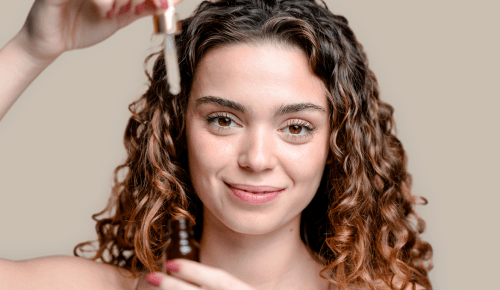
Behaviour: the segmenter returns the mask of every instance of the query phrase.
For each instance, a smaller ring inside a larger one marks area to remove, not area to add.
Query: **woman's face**
[[[245,234],[266,234],[300,220],[300,214],[313,198],[319,186],[329,150],[329,114],[324,85],[312,72],[308,65],[306,54],[300,49],[273,44],[257,45],[238,44],[219,47],[209,52],[198,66],[188,102],[186,131],[190,174],[193,187],[204,205],[204,217],[206,222],[212,222],[226,229]]]

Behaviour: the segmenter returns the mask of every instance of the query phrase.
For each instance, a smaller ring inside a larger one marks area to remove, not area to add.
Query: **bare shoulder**
[[[112,290],[133,290],[133,280],[131,277],[131,273],[118,267],[97,262],[83,258],[68,256],[53,256],[21,261],[12,261],[0,259],[0,290],[9,289],[9,290],[26,289],[51,290],[68,289],[77,290],[81,289]]]

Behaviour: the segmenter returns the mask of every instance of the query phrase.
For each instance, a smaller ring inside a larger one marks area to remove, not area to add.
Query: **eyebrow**
[[[220,97],[210,96],[205,96],[196,100],[196,107],[197,107],[202,104],[210,103],[214,103],[219,105],[222,106],[230,108],[240,112],[245,113],[245,108],[242,104],[226,99]]]
[[[312,110],[321,112],[326,113],[325,108],[309,102],[305,103],[295,103],[284,105],[279,106],[275,111],[274,116],[283,116],[281,115],[308,110]],[[202,104],[213,103],[221,106],[230,108],[240,112],[244,113],[248,110],[242,104],[224,98],[213,96],[205,96],[196,100],[196,107]]]

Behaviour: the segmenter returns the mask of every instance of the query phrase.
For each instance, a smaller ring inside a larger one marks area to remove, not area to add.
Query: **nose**
[[[247,132],[245,138],[243,138],[240,153],[238,159],[238,163],[240,167],[254,172],[258,172],[272,170],[277,166],[276,145],[272,133],[266,131],[265,128],[255,128],[255,130]]]

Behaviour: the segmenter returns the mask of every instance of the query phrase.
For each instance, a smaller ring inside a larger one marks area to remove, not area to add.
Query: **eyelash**
[[[293,140],[302,139],[310,137],[315,133],[316,127],[309,123],[303,120],[288,120],[286,126],[283,128],[288,128],[291,126],[298,126],[306,129],[307,133],[306,134],[302,134],[300,135],[287,133]]]
[[[295,134],[285,133],[294,140],[300,139],[299,140],[310,137],[315,133],[316,127],[309,123],[303,120],[288,120],[286,125],[283,130],[292,126],[298,126],[303,128],[307,130],[307,134],[300,134],[302,135]],[[226,118],[235,123],[236,124],[233,117],[227,113],[221,113],[217,112],[217,113],[210,114],[204,117],[209,125],[217,127],[219,131],[225,130],[229,130],[232,126],[221,126],[214,124],[214,120],[221,118]]]
[[[227,118],[231,120],[232,122],[236,123],[232,117],[229,114],[225,113],[218,113],[218,112],[206,116],[204,118],[207,122],[209,125],[217,127],[219,131],[226,130],[230,129],[230,126],[223,126],[215,125],[213,121],[216,119],[223,118]]]

